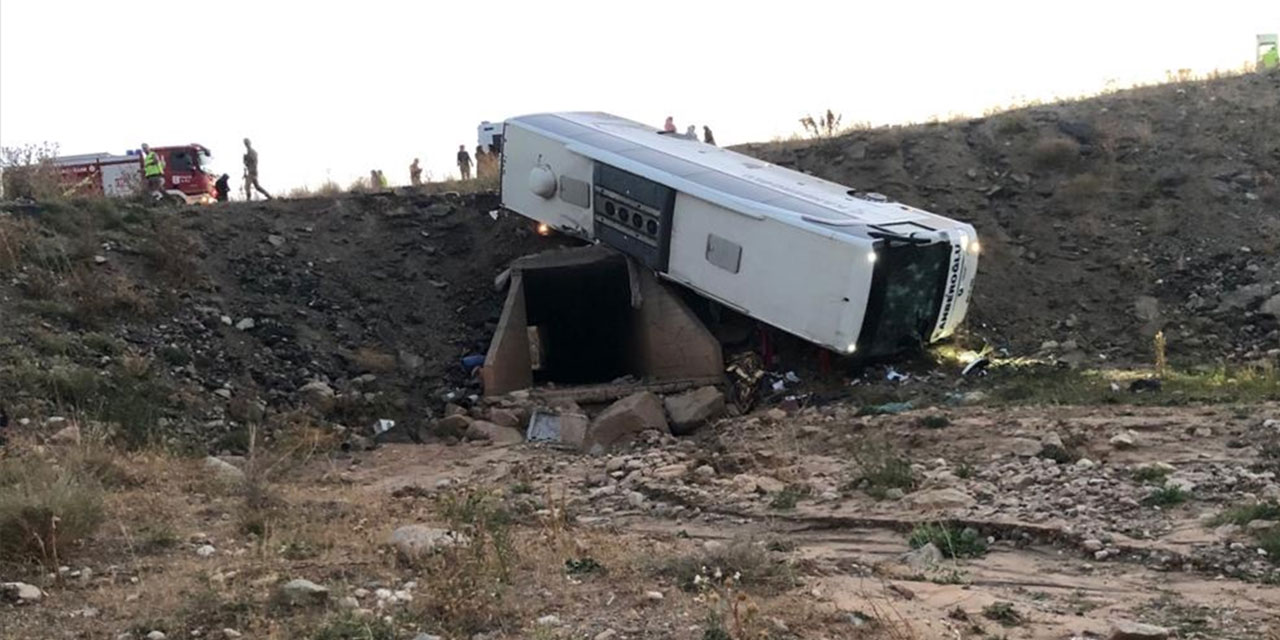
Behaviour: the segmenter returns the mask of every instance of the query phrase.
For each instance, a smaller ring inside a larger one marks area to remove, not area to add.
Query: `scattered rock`
[[[687,435],[709,420],[719,417],[726,410],[725,396],[715,387],[707,386],[686,393],[664,398],[663,403],[670,418],[671,432],[676,435]]]
[[[1013,454],[1019,457],[1029,458],[1037,456],[1043,447],[1040,441],[1028,438],[1009,438],[1006,442]]]
[[[1117,449],[1128,450],[1136,447],[1136,443],[1135,439],[1131,433],[1124,433],[1113,436],[1109,441],[1111,445]]]
[[[1270,315],[1276,318],[1280,318],[1280,294],[1277,294],[1266,301],[1261,305],[1260,310],[1262,313]]]
[[[561,621],[555,614],[548,614],[537,619],[537,624],[541,626],[559,626]]]
[[[608,629],[597,634],[593,638],[593,640],[611,640],[617,636],[617,632],[612,629]]]
[[[787,412],[779,408],[772,408],[765,412],[765,417],[775,422],[783,420],[787,418]]]
[[[893,500],[900,500],[904,498],[906,494],[902,489],[895,487],[886,490],[884,495],[886,499]]]
[[[961,490],[953,488],[944,488],[935,490],[921,491],[907,495],[903,500],[911,506],[928,509],[961,509],[970,507],[976,504],[975,498]]]
[[[50,437],[49,442],[53,444],[64,445],[79,445],[81,442],[81,433],[78,425],[72,424],[57,431],[54,435]]]
[[[714,477],[716,473],[714,468],[708,465],[701,465],[694,470],[695,476],[703,480],[708,480]]]
[[[645,595],[646,600],[653,602],[661,602],[664,598],[664,594],[659,591],[648,591]]]
[[[465,437],[470,440],[480,440],[489,441],[498,446],[508,446],[523,443],[524,439],[520,431],[514,428],[501,426],[487,421],[475,420],[466,428]]]
[[[222,637],[231,640],[236,640],[243,637],[243,634],[234,629],[228,628],[224,628],[222,631]]]
[[[198,556],[207,558],[212,556],[216,554],[216,548],[211,545],[206,544],[201,546],[197,548],[196,552]]]
[[[256,324],[255,320],[252,318],[243,318],[235,324],[235,328],[242,331],[246,331],[251,330],[255,328]]]
[[[413,640],[443,640],[442,637],[425,633],[420,633],[414,637]]]
[[[340,610],[353,610],[359,608],[359,602],[355,597],[347,596],[342,598],[338,601],[337,605]]]
[[[1081,546],[1086,552],[1094,553],[1106,548],[1102,541],[1095,539],[1088,539],[1083,542]]]
[[[1250,532],[1256,533],[1267,532],[1280,526],[1280,521],[1270,520],[1253,520],[1246,525],[1245,529]]]
[[[242,470],[231,464],[219,458],[213,456],[209,456],[204,459],[203,464],[205,471],[211,475],[215,480],[228,484],[239,484],[244,482],[246,478],[245,474]]]
[[[455,413],[435,422],[433,433],[439,437],[450,437],[459,438],[464,436],[471,424],[472,419],[464,413]]]
[[[274,247],[282,247],[285,243],[285,238],[282,236],[273,234],[267,235],[267,242]]]
[[[521,416],[516,412],[512,410],[499,408],[490,409],[489,416],[489,421],[499,426],[516,429],[520,429],[523,425],[522,424]]]
[[[1110,640],[1164,640],[1170,636],[1170,630],[1162,627],[1129,621],[1119,620],[1113,620]]]
[[[19,604],[26,604],[39,602],[44,595],[41,589],[33,585],[20,582],[10,582],[8,583],[0,583],[0,600],[15,602]]]
[[[316,380],[308,383],[300,388],[298,392],[304,402],[320,412],[328,412],[333,408],[335,400],[335,393],[331,386],[324,382]]]
[[[903,563],[916,571],[921,572],[925,571],[939,564],[943,561],[943,555],[939,549],[931,542],[900,556]]]
[[[655,395],[649,392],[640,392],[619,400],[600,413],[590,424],[584,439],[582,448],[593,454],[600,454],[618,445],[631,441],[644,431],[653,430],[664,433],[670,433],[662,403]]]
[[[281,594],[292,604],[316,604],[325,602],[329,596],[329,592],[327,588],[305,579],[293,579],[281,587]]]
[[[465,536],[449,530],[418,524],[400,526],[392,532],[387,541],[388,545],[395,548],[402,556],[412,559],[445,547],[468,544],[469,540]]]
[[[1213,436],[1213,430],[1209,427],[1198,427],[1193,432],[1195,436],[1203,438],[1208,438]]]
[[[776,493],[785,489],[785,483],[772,477],[751,475],[747,474],[739,474],[733,478],[733,484],[736,490],[740,493],[752,493],[765,494]]]
[[[672,479],[679,478],[687,474],[689,470],[687,464],[677,463],[660,467],[654,470],[652,475],[661,479]]]
[[[157,630],[153,630],[145,636],[146,640],[166,640],[167,636],[164,632]]]
[[[1076,466],[1083,469],[1090,469],[1096,467],[1097,463],[1087,458],[1081,458],[1076,462]]]

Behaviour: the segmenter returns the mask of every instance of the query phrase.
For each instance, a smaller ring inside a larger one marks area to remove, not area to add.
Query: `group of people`
[[[477,178],[484,178],[495,174],[500,160],[499,152],[487,146],[477,145],[475,151],[474,166]],[[471,179],[473,163],[472,157],[466,150],[465,145],[459,145],[456,159],[462,181]]]
[[[165,163],[163,158],[146,143],[141,144],[143,159],[143,171],[146,189],[151,198],[158,201],[164,197],[164,183]],[[244,190],[246,200],[252,200],[253,189],[269,200],[273,198],[260,184],[258,178],[258,153],[252,146],[250,139],[246,138],[243,141],[246,151],[242,159],[244,170]],[[228,200],[230,192],[229,175],[224,173],[215,182],[214,186],[217,200],[222,203]]]
[[[672,116],[668,116],[665,120],[663,134],[677,134],[677,129]],[[707,144],[716,145],[715,139],[711,129],[705,125],[702,127],[703,133],[703,137],[702,141]],[[682,137],[696,141],[698,140],[697,127],[690,123]]]

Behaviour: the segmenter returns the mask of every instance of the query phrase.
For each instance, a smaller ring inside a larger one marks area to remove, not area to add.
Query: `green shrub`
[[[1137,468],[1132,472],[1132,476],[1135,481],[1142,483],[1158,484],[1163,485],[1166,478],[1170,472],[1168,469],[1152,465]]]
[[[987,553],[987,544],[978,531],[970,527],[960,528],[949,523],[925,523],[916,526],[909,535],[908,544],[913,550],[931,543],[944,555],[951,558],[980,557]]]
[[[1171,484],[1166,484],[1144,497],[1142,503],[1148,506],[1175,506],[1186,502],[1190,496],[1189,492],[1179,486]]]
[[[1233,507],[1228,509],[1214,518],[1211,522],[1214,526],[1226,524],[1235,524],[1243,527],[1255,520],[1280,520],[1280,504],[1272,502],[1259,502]]]

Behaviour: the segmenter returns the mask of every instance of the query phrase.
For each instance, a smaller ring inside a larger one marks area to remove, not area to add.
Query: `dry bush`
[[[519,603],[509,598],[513,567],[518,557],[512,515],[494,493],[478,490],[466,490],[441,496],[436,505],[438,513],[448,521],[452,529],[467,537],[468,542],[445,548],[415,560],[424,577],[426,596],[415,603],[417,612],[436,622],[442,630],[459,637],[508,628],[519,620]]]
[[[1091,173],[1084,173],[1073,177],[1061,183],[1054,193],[1067,204],[1082,204],[1090,202],[1097,196],[1103,192],[1104,187],[1103,180]]]
[[[810,115],[803,116],[799,121],[805,134],[814,139],[833,138],[842,132],[841,124],[842,115],[827,109],[825,114],[821,114],[816,118]]]
[[[1042,170],[1064,170],[1073,167],[1078,161],[1080,157],[1080,145],[1072,139],[1061,137],[1053,137],[1047,139],[1039,140],[1030,150],[1031,160],[1035,168]]]
[[[327,180],[317,188],[315,192],[316,195],[324,197],[334,197],[344,193],[340,185],[330,179],[325,179]]]
[[[0,180],[4,197],[11,199],[24,198],[39,200],[48,200],[63,196],[66,190],[62,183],[60,171],[51,161],[57,156],[57,146],[46,142],[41,144],[36,144],[13,147],[0,147]]]
[[[722,547],[711,550],[703,550],[662,560],[653,568],[658,575],[671,578],[685,591],[695,592],[701,583],[708,578],[719,579],[736,576],[735,583],[739,588],[755,592],[774,593],[787,589],[795,583],[795,577],[791,568],[785,561],[771,557],[764,542],[749,540],[736,540]]]
[[[24,265],[24,261],[28,254],[30,246],[38,233],[35,223],[28,219],[20,219],[7,215],[0,215],[0,273],[10,273],[16,271]]]
[[[172,286],[184,288],[197,284],[200,278],[199,268],[195,258],[199,253],[200,248],[194,237],[183,230],[177,220],[171,217],[162,217],[156,221],[151,236],[142,249],[156,271]]]
[[[96,482],[66,467],[52,465],[42,459],[0,459],[0,563],[39,563],[47,567],[57,567],[78,543],[94,533],[103,520],[102,491]]]
[[[67,276],[65,293],[71,302],[76,321],[83,326],[96,326],[106,319],[123,316],[147,316],[154,310],[150,300],[130,281],[120,274],[103,272],[89,267],[78,268]]]

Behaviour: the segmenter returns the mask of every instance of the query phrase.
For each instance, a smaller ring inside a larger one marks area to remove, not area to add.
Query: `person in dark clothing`
[[[221,202],[225,202],[229,200],[229,175],[224,173],[218,179],[215,183],[215,188],[217,201]]]
[[[711,130],[709,127],[704,125],[703,130],[704,143],[714,145],[716,145],[715,139]]]
[[[459,149],[457,153],[457,162],[462,180],[470,180],[471,176],[472,160],[471,156],[466,150],[464,145],[459,145]]]

